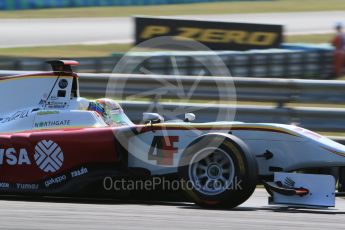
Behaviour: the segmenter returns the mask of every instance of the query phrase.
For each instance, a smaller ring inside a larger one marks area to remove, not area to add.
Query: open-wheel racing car
[[[271,203],[278,204],[331,207],[335,205],[335,180],[333,176],[327,175],[296,173],[303,169],[314,168],[325,168],[345,166],[345,146],[305,129],[290,125],[276,124],[229,122],[193,123],[193,114],[187,114],[184,121],[165,122],[160,115],[152,113],[144,113],[144,119],[147,123],[136,125],[128,118],[119,104],[110,99],[88,100],[79,96],[78,77],[72,70],[71,66],[79,64],[74,61],[50,61],[54,71],[42,73],[4,77],[0,78],[0,190],[2,194],[73,195],[77,195],[89,189],[93,190],[94,186],[102,184],[106,177],[116,178],[124,176],[127,178],[145,176],[149,177],[171,175],[189,185],[186,191],[194,202],[201,206],[212,207],[235,207],[243,203],[251,196],[259,182],[263,183],[269,194]]]

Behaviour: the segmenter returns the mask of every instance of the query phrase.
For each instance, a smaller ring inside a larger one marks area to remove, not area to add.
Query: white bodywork
[[[308,195],[302,196],[297,195],[291,196],[286,196],[275,192],[273,198],[273,204],[301,206],[306,206],[333,207],[335,206],[335,188],[336,182],[333,176],[329,175],[302,174],[300,173],[275,173],[274,178],[275,182],[287,180],[285,179],[288,178],[293,181],[294,187],[298,188],[302,187],[306,188],[310,191]]]
[[[172,173],[176,172],[176,168],[183,151],[188,145],[193,140],[202,134],[207,133],[211,131],[197,131],[195,127],[188,130],[169,130],[169,126],[196,127],[212,127],[212,133],[219,132],[228,132],[230,129],[234,136],[238,137],[247,144],[252,154],[256,156],[261,155],[268,150],[273,153],[273,158],[266,160],[265,158],[257,157],[259,169],[259,175],[272,175],[274,171],[270,171],[270,167],[278,167],[285,171],[290,171],[298,169],[316,167],[345,166],[345,146],[305,129],[290,125],[248,123],[224,122],[222,123],[207,123],[197,124],[175,123],[159,124],[155,126],[167,127],[167,130],[156,130],[155,133],[147,132],[134,137],[130,140],[129,151],[135,155],[130,155],[129,164],[134,167],[142,167],[149,168],[153,174],[159,174]],[[173,157],[173,165],[160,165],[154,160],[147,160],[150,146],[148,143],[152,143],[153,136],[178,136],[178,142],[173,143],[177,150]],[[226,131],[219,129],[217,131],[217,126],[222,128],[229,127]],[[272,131],[278,130],[285,133],[275,132]],[[267,129],[267,131],[262,131],[259,129]]]
[[[9,114],[23,109],[27,109],[32,107],[68,109],[71,103],[71,92],[73,77],[69,76],[53,76],[50,74],[44,75],[43,73],[38,75],[18,76],[14,76],[8,79],[2,79],[0,82],[0,94],[1,98],[0,103],[0,115]],[[58,97],[58,90],[66,92],[65,97]],[[58,86],[60,82],[66,84],[63,89]]]
[[[78,97],[79,93],[77,87],[74,95],[72,95],[72,85],[77,83],[73,76],[66,76],[54,75],[48,73],[44,74],[21,76],[14,76],[8,79],[0,80],[0,110],[0,133],[9,133],[34,130],[65,128],[74,127],[72,128],[93,127],[103,127],[107,126],[101,117],[96,113],[91,111],[86,111],[83,105],[83,98]]]

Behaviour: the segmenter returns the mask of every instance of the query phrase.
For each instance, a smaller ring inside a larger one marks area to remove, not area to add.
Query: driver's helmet
[[[104,121],[109,125],[120,124],[123,122],[122,119],[123,110],[119,104],[113,100],[105,98],[101,98],[90,102],[88,109],[96,112],[103,117]]]

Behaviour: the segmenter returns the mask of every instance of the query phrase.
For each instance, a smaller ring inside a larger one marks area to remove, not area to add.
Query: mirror
[[[160,115],[156,113],[143,113],[143,121],[146,123],[150,122],[153,123],[159,123],[164,122],[164,118]]]
[[[187,113],[186,112],[184,121],[186,122],[190,122],[194,121],[196,117],[194,113]]]

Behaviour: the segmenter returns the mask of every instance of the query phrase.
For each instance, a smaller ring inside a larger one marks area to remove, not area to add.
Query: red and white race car
[[[222,121],[207,123],[193,123],[194,114],[187,114],[184,121],[165,121],[160,115],[152,113],[144,113],[145,124],[133,124],[124,112],[119,104],[110,99],[88,100],[79,96],[78,75],[72,72],[71,66],[78,64],[74,61],[51,61],[53,72],[4,77],[0,79],[0,193],[55,195],[77,195],[87,190],[97,191],[97,184],[107,187],[114,185],[113,178],[161,177],[172,175],[187,186],[184,189],[197,204],[209,207],[236,207],[248,199],[255,189],[258,182],[262,182],[270,194],[272,203],[277,204],[319,206],[335,206],[335,181],[334,176],[294,173],[298,170],[309,168],[328,168],[336,166],[345,166],[345,147],[325,137],[299,127],[280,124],[258,124]]]

